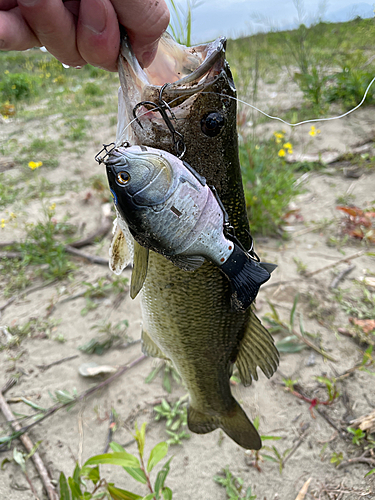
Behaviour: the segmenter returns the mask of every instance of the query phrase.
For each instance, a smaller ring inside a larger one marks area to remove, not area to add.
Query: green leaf
[[[115,452],[125,452],[126,454],[126,450],[119,444],[115,442],[111,442],[109,445],[111,449]]]
[[[6,463],[10,463],[12,461],[7,458],[5,458],[1,463],[1,470],[4,470],[4,467]]]
[[[97,466],[93,468],[89,467],[82,467],[81,472],[81,476],[82,476],[92,481],[95,485],[100,481],[100,477],[99,466]]]
[[[69,476],[68,481],[72,496],[72,500],[80,500],[82,496],[82,493],[80,488],[80,484],[75,481],[74,478],[70,477]]]
[[[135,424],[135,430],[136,430],[135,434],[135,438],[137,442],[138,446],[139,453],[142,459],[143,456],[145,441],[146,423],[143,423],[140,430],[138,428],[137,424]]]
[[[73,473],[73,480],[78,484],[80,484],[80,480],[81,470],[79,466],[78,461],[77,463]]]
[[[116,452],[112,453],[97,455],[92,457],[85,462],[84,466],[91,465],[103,464],[107,464],[118,465],[124,467],[133,467],[137,468],[140,467],[139,461],[136,457],[129,453],[125,452]]]
[[[70,500],[70,494],[68,484],[65,476],[63,472],[62,473],[61,471],[59,480],[60,492],[60,500]]]
[[[113,500],[140,500],[143,498],[142,497],[138,495],[122,489],[116,487],[112,484],[108,484],[107,487],[108,491],[110,494]]]
[[[136,480],[139,482],[143,483],[141,484],[145,484],[147,483],[147,479],[145,474],[143,470],[139,468],[123,467],[126,472]]]
[[[161,370],[162,366],[161,364],[151,371],[151,373],[146,377],[145,382],[145,383],[149,383],[154,380],[159,371]]]
[[[164,500],[172,500],[172,491],[169,487],[165,487],[162,491],[163,496]]]
[[[366,473],[364,477],[366,477],[375,473],[375,468],[371,470],[367,473]]]
[[[25,460],[27,460],[35,454],[33,453],[35,453],[42,442],[42,440],[40,440],[36,442],[29,453],[25,458]]]
[[[170,469],[170,463],[173,457],[171,457],[164,465],[163,467],[158,473],[156,478],[154,487],[156,499],[159,500],[160,496],[160,493],[164,486],[164,484]]]
[[[283,439],[283,437],[277,436],[261,436],[262,441],[267,440],[279,440]]]
[[[300,351],[307,347],[305,344],[299,342],[297,337],[294,335],[290,335],[281,340],[277,342],[276,341],[276,346],[279,351],[279,352],[286,353],[295,353]]]
[[[164,389],[170,394],[172,390],[171,386],[171,382],[169,377],[167,373],[165,373],[163,378],[163,382],[162,384]]]
[[[142,498],[142,500],[153,500],[155,497],[156,496],[152,493],[149,494]]]
[[[23,472],[25,472],[26,469],[25,460],[24,454],[15,448],[14,447],[13,454],[13,458],[16,463],[20,466]]]
[[[152,449],[150,455],[147,466],[147,472],[151,472],[151,471],[158,462],[164,458],[167,453],[168,449],[168,445],[164,442],[160,442]]]
[[[295,297],[293,305],[290,316],[290,323],[289,328],[290,332],[292,332],[294,321],[295,314],[297,305],[299,299],[299,295],[298,293]]]

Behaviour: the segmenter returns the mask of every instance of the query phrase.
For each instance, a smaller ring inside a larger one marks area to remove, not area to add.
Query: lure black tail
[[[220,268],[229,280],[232,293],[232,308],[236,310],[245,310],[250,306],[257,296],[260,286],[270,279],[270,271],[262,263],[258,263],[250,258],[240,247],[235,244],[233,253],[228,259]]]

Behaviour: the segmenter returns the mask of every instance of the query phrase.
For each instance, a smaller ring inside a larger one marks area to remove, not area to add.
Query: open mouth
[[[173,108],[173,115],[177,120],[185,118],[193,101],[200,92],[204,92],[220,77],[226,66],[225,57],[226,41],[224,37],[207,44],[191,47],[186,47],[175,42],[169,34],[165,33],[160,40],[157,54],[152,64],[146,69],[141,68],[125,36],[122,41],[121,52],[119,60],[119,72],[121,87],[119,98],[119,117],[117,141],[118,146],[126,140],[134,144],[133,132],[127,126],[135,116],[134,110],[136,109],[137,123],[144,131],[151,128],[164,128],[165,124],[158,111],[153,110],[147,103],[157,106],[162,98],[164,103]]]
[[[163,92],[163,98],[168,101],[177,97],[188,97],[202,90],[218,76],[224,68],[226,39],[220,38],[210,43],[193,47],[186,47],[177,43],[166,32],[160,40],[157,54],[152,64],[146,69],[142,69],[134,55],[131,48],[126,39],[123,39],[119,64],[120,81],[126,83],[126,94],[134,103],[134,97],[138,96],[138,101],[157,101],[160,89],[164,84],[168,83]]]

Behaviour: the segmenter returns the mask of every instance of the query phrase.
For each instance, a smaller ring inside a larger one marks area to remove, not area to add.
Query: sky
[[[290,0],[203,0],[197,7],[193,8],[192,35],[192,43],[198,43],[210,40],[224,35],[230,38],[234,38],[255,33],[259,31],[266,31],[277,28],[281,29],[297,27],[302,22],[308,25],[315,20],[344,21],[351,19],[358,15],[362,17],[372,17],[374,9],[374,4],[370,2],[357,2],[353,0],[328,0],[319,2],[315,0],[297,0],[301,6],[300,23],[294,1]],[[181,5],[182,9],[186,8],[187,0],[175,0],[177,4]]]

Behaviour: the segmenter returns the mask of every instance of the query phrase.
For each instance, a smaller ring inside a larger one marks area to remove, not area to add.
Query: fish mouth
[[[163,121],[159,114],[142,105],[147,102],[158,104],[161,98],[172,109],[177,119],[187,117],[188,109],[197,94],[206,91],[224,73],[230,71],[225,59],[226,45],[226,37],[221,37],[210,43],[189,47],[177,43],[168,33],[164,33],[159,42],[159,46],[155,59],[148,68],[143,69],[136,58],[126,36],[122,38],[118,67],[121,86],[119,93],[119,117],[116,146],[120,145],[126,141],[135,144],[134,130],[137,133],[137,126],[147,130],[152,120],[154,126],[165,127]],[[128,128],[126,127],[134,117],[133,110],[137,106],[138,121]]]

